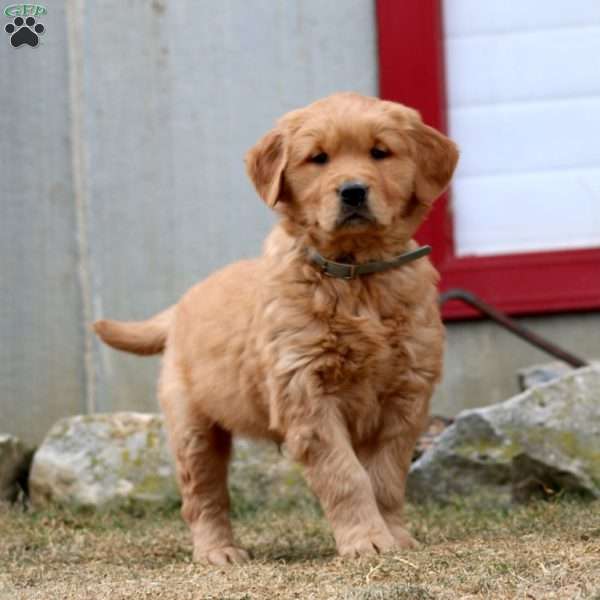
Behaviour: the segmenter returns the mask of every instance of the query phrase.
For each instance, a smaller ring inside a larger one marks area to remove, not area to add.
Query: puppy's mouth
[[[358,228],[374,224],[376,221],[372,214],[368,210],[362,209],[355,209],[351,210],[345,209],[339,216],[336,222],[336,228]]]

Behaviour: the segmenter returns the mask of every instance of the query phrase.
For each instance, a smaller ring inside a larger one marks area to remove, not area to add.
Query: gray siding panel
[[[65,16],[58,3],[43,20],[48,32],[37,49],[24,46],[14,49],[3,36],[0,42],[0,175],[0,430],[16,433],[30,443],[39,439],[59,416],[82,412],[85,408],[84,370],[81,360],[84,352],[79,283],[76,207],[72,188],[69,115],[69,84]]]
[[[157,3],[135,1],[128,14],[135,15],[135,26],[115,28],[115,16],[121,13],[122,1],[111,0],[85,4],[83,45],[84,61],[82,91],[85,114],[83,128],[87,157],[87,222],[92,280],[92,305],[94,318],[105,316],[123,319],[146,318],[177,297],[176,233],[173,226],[178,214],[172,183],[169,105],[172,100],[169,87],[168,51],[161,36],[170,34],[164,19],[164,12],[156,8]],[[128,409],[155,410],[154,385],[156,361],[140,359],[110,350],[94,340],[95,411],[107,411]]]
[[[114,34],[114,15],[121,3],[114,0],[92,5],[86,18],[85,76],[86,136],[89,146],[89,228],[96,317],[144,318],[175,301],[188,287],[212,271],[239,258],[256,255],[274,219],[254,193],[244,171],[243,154],[284,112],[341,88],[376,94],[374,7],[368,2],[350,2],[342,19],[338,11],[314,1],[288,4],[269,2],[203,2],[137,3],[136,27]],[[153,409],[157,361],[130,357],[95,345],[98,410],[133,408]],[[351,44],[342,45],[334,33],[340,27]]]

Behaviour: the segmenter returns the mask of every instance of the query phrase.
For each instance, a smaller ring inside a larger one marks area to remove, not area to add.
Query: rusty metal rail
[[[585,360],[565,350],[554,343],[546,339],[482,300],[474,294],[466,290],[456,288],[440,294],[440,306],[451,300],[458,300],[470,306],[491,319],[498,324],[530,344],[576,368],[587,366],[589,363]]]

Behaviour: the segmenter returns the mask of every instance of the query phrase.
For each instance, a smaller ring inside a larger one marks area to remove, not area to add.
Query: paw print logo
[[[39,35],[44,33],[45,29],[44,25],[35,21],[34,17],[30,16],[25,19],[19,16],[14,18],[13,23],[8,23],[5,27],[6,33],[11,34],[10,41],[11,45],[16,48],[24,44],[35,47],[39,44]]]

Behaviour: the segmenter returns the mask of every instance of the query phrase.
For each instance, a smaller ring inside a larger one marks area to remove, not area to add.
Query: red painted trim
[[[442,131],[446,131],[446,104],[441,11],[438,0],[376,0],[379,49],[379,80],[381,97],[417,108],[425,122]],[[452,232],[447,216],[447,196],[443,195],[437,202],[427,221],[422,226],[417,237],[420,242],[432,244],[432,259],[436,265],[441,265],[452,251]]]
[[[442,276],[442,290],[458,287],[468,289],[504,311],[513,314],[531,314],[600,308],[600,248],[583,250],[542,252],[483,257],[450,258],[439,266]],[[447,303],[444,312],[445,318],[456,318],[474,316],[474,311],[457,303]]]
[[[480,257],[457,257],[455,253],[452,219],[448,197],[444,195],[438,201],[426,223],[420,228],[418,239],[433,246],[432,258],[442,276],[441,291],[456,287],[465,288],[502,310],[514,314],[526,314],[600,308],[600,248],[582,250],[542,252]],[[376,0],[379,41],[379,63],[380,97],[411,105],[419,110],[425,122],[441,130],[446,131],[446,92],[444,67],[443,24],[440,0]],[[444,317],[450,319],[476,316],[473,310],[459,303],[448,303],[444,309]]]

